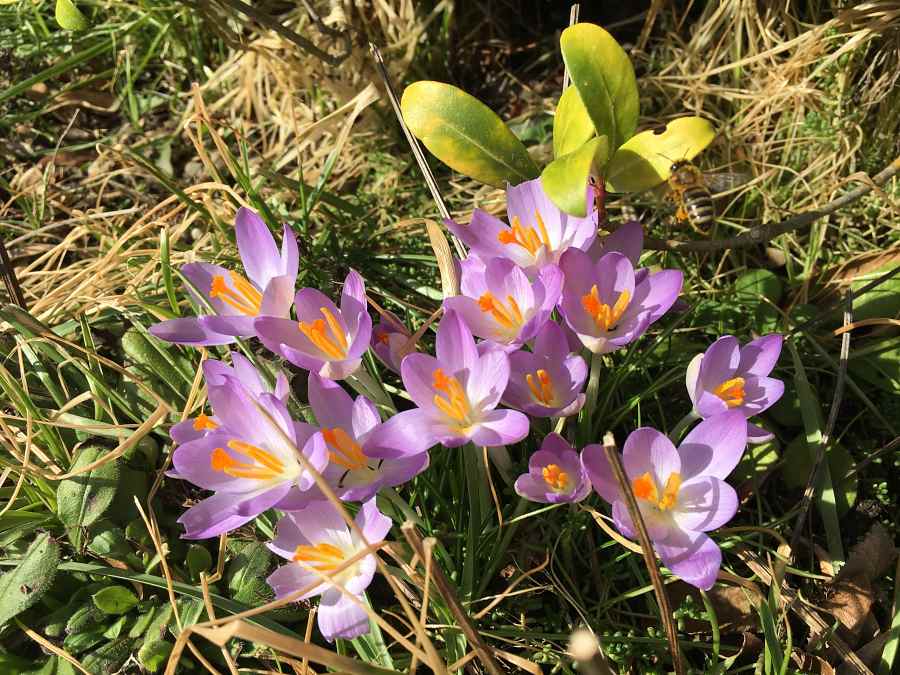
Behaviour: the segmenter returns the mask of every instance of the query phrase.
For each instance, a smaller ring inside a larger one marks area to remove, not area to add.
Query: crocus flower
[[[391,520],[380,513],[372,499],[363,504],[354,521],[362,533],[362,538],[348,527],[341,515],[329,501],[314,501],[300,511],[289,513],[277,523],[276,539],[268,545],[273,552],[292,562],[276,569],[266,580],[279,599],[292,594],[305,587],[321,582],[303,595],[298,600],[321,596],[317,614],[317,624],[322,635],[330,642],[337,637],[349,639],[369,632],[369,620],[367,614],[357,603],[365,604],[363,593],[372,581],[376,567],[375,554],[369,554],[337,571],[345,562],[370,546],[376,546],[382,542],[391,526]],[[320,573],[329,574],[334,583],[322,579]]]
[[[406,353],[411,334],[404,324],[392,312],[384,312],[380,317],[379,323],[373,328],[371,344],[374,354],[385,366],[399,375],[401,362]]]
[[[724,480],[739,462],[747,442],[746,422],[738,411],[728,411],[704,421],[695,426],[677,449],[665,435],[649,427],[637,429],[627,438],[623,450],[623,465],[656,552],[667,567],[686,582],[704,590],[712,588],[721,564],[721,550],[706,533],[727,523],[735,514],[738,506],[737,493]],[[612,504],[612,515],[617,529],[626,537],[636,539],[635,529],[616,479],[600,444],[584,448],[582,459],[594,488],[601,497]]]
[[[245,207],[237,212],[235,224],[237,243],[246,277],[239,272],[208,263],[191,263],[183,266],[180,271],[189,282],[188,292],[198,305],[208,303],[215,314],[193,317],[185,317],[164,321],[150,327],[150,333],[168,342],[196,346],[221,345],[235,342],[238,337],[251,337],[257,334],[254,321],[257,316],[289,317],[292,296],[298,272],[299,256],[295,236],[288,226],[284,227],[280,252],[269,229],[256,213]]]
[[[423,450],[412,452],[422,446],[411,448],[406,445],[404,435],[394,436],[390,427],[383,426],[377,407],[364,396],[358,396],[355,401],[339,384],[311,373],[308,382],[308,397],[328,450],[329,463],[323,475],[332,486],[339,498],[350,501],[364,501],[370,498],[382,487],[401,485],[428,467],[429,455]],[[378,459],[378,455],[389,454],[396,458]]]
[[[406,445],[416,451],[439,442],[448,447],[458,447],[471,441],[476,445],[492,447],[517,442],[527,435],[529,427],[528,417],[519,411],[496,409],[509,378],[509,356],[501,349],[488,349],[480,356],[471,332],[459,315],[451,310],[446,312],[437,330],[436,357],[419,353],[410,354],[402,361],[401,374],[405,388],[418,408],[399,413],[385,423],[385,434],[394,439],[393,446],[398,448]],[[381,456],[397,456],[386,449]],[[401,437],[405,439],[403,445],[398,441]]]
[[[275,507],[290,510],[301,507],[309,496],[305,494],[313,484],[313,476],[304,469],[296,454],[299,448],[316,472],[324,470],[328,461],[328,453],[324,439],[314,428],[292,420],[284,403],[274,395],[266,393],[254,396],[235,378],[226,376],[214,386],[209,387],[208,395],[218,426],[201,437],[178,446],[173,455],[174,475],[215,493],[189,509],[179,520],[185,527],[184,539],[209,538],[237,528],[268,509]]]
[[[524,272],[509,259],[496,258],[483,262],[479,257],[471,256],[461,263],[461,294],[444,300],[444,308],[456,311],[465,321],[474,334],[512,350],[531,340],[548,320],[560,297],[563,279],[560,269],[555,265],[547,265],[539,270],[534,281],[530,281]]]
[[[643,249],[643,229],[639,221],[629,221],[622,224],[609,234],[602,237],[598,236],[587,252],[593,261],[597,261],[604,255],[611,252],[617,252],[627,257],[632,266],[637,269],[641,253]]]
[[[532,501],[551,504],[582,501],[591,491],[591,484],[577,452],[559,434],[551,433],[545,437],[539,450],[529,457],[529,472],[518,477],[514,486],[517,494]]]
[[[369,346],[373,324],[367,310],[364,281],[356,271],[351,270],[344,281],[339,309],[328,297],[316,289],[303,288],[296,295],[294,304],[298,321],[264,316],[256,321],[256,327],[260,339],[268,349],[282,356],[293,364],[330,379],[343,379],[351,375],[360,365],[362,356]]]
[[[703,354],[696,355],[687,367],[686,380],[687,389],[697,415],[708,418],[727,410],[739,411],[745,418],[761,413],[780,399],[784,391],[784,381],[768,377],[780,357],[783,340],[780,334],[771,334],[752,341],[742,347],[734,336],[724,336],[715,341]],[[761,427],[748,422],[748,436],[751,443],[765,442],[774,436]]]
[[[515,186],[508,186],[506,191],[509,225],[483,211],[475,209],[469,227],[447,220],[446,226],[469,247],[471,253],[485,260],[499,257],[509,259],[527,272],[531,278],[543,266],[558,264],[562,254],[571,247],[587,251],[596,236],[596,212],[589,209],[594,193],[586,187],[587,216],[583,218],[574,217],[563,212],[549,199],[542,188],[540,179],[534,179]]]
[[[236,379],[257,401],[263,393],[270,393],[286,404],[290,393],[288,380],[282,371],[277,373],[273,389],[268,385],[250,361],[239,352],[230,352],[233,367],[219,360],[208,359],[203,362],[204,379],[208,387],[223,384],[229,378]],[[200,437],[216,429],[219,423],[215,416],[209,416],[201,412],[197,417],[188,419],[172,426],[170,430],[170,436],[178,445]]]
[[[566,417],[577,413],[584,404],[585,396],[581,391],[588,374],[587,366],[583,358],[571,353],[570,346],[562,327],[549,320],[535,337],[533,351],[520,350],[510,355],[510,377],[502,399],[503,403],[535,417]]]
[[[675,302],[682,285],[682,273],[676,270],[665,270],[645,275],[637,282],[633,265],[623,254],[612,252],[603,255],[595,264],[586,253],[572,248],[562,257],[561,266],[566,278],[560,309],[568,324],[577,334],[582,343],[593,353],[602,354],[613,351],[631,342],[642,335],[652,323],[659,319]]]

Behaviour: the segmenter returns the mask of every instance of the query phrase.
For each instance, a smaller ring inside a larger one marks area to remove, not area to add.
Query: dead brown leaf
[[[715,612],[720,631],[724,633],[734,633],[755,630],[758,626],[757,614],[754,608],[763,600],[762,594],[749,588],[722,584],[718,584],[706,592]],[[704,606],[699,592],[693,587],[680,581],[667,586],[673,607],[678,607],[687,595],[693,597],[696,606]],[[695,633],[708,633],[711,625],[706,621],[685,619],[685,631]]]
[[[791,655],[791,659],[800,672],[809,675],[834,675],[835,669],[828,663],[821,658],[798,650],[794,650]]]
[[[893,539],[884,526],[876,522],[862,540],[851,549],[847,564],[843,567],[835,578],[834,583],[849,579],[861,580],[870,583],[881,577],[890,567],[898,554]]]
[[[820,607],[838,619],[852,634],[856,634],[863,626],[870,612],[875,599],[874,594],[869,583],[863,580],[845,580],[834,584],[828,598],[820,603]]]

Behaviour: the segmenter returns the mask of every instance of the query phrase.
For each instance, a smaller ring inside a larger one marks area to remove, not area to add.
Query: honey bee
[[[675,219],[680,223],[688,222],[694,230],[705,235],[716,219],[716,213],[713,204],[713,193],[725,191],[746,182],[749,178],[746,174],[732,173],[704,173],[688,160],[677,160],[672,163],[667,181],[668,187],[668,199],[676,205]]]

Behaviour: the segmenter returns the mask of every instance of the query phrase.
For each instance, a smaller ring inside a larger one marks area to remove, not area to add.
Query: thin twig
[[[502,672],[494,658],[491,649],[482,641],[481,637],[472,624],[469,617],[463,609],[456,596],[442,569],[434,564],[431,568],[432,577],[438,590],[472,648],[477,654],[488,673],[492,675],[501,675]],[[412,521],[406,521],[401,527],[402,533],[413,550],[425,564],[426,556],[425,546]]]
[[[640,542],[644,559],[658,603],[676,675],[682,675],[686,673],[684,661],[678,643],[677,634],[668,597],[657,565],[655,553],[635,496],[630,485],[611,433],[607,433],[603,440],[603,449],[617,481]]]
[[[579,17],[580,7],[579,3],[574,3],[570,9],[570,14],[569,25],[570,27],[578,23]],[[564,74],[562,86],[563,93],[569,86],[570,82],[570,74],[568,68],[564,66]]]
[[[19,283],[4,241],[0,238],[0,267],[2,267],[2,275],[11,301],[26,311],[27,307],[23,292]]]
[[[795,520],[790,546],[789,557],[792,562],[803,529],[819,478],[820,469],[824,459],[826,447],[830,443],[844,391],[848,364],[851,331],[846,331],[842,335],[839,366],[831,406],[825,428],[816,450],[816,455],[805,488],[800,506],[800,510]],[[845,327],[850,325],[852,321],[852,293],[847,295],[843,321]]]
[[[715,251],[753,246],[763,244],[779,236],[808,226],[817,220],[834,212],[858,199],[884,184],[900,172],[900,156],[869,181],[844,195],[833,200],[820,209],[814,210],[799,214],[778,223],[771,223],[759,225],[733,238],[701,241],[660,240],[651,238],[645,239],[645,248],[656,250],[687,251]]]

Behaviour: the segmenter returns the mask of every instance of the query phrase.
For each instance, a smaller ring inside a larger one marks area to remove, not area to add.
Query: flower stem
[[[683,433],[694,421],[700,419],[700,415],[696,411],[692,410],[679,421],[672,430],[669,435],[672,442],[677,445],[680,440]]]
[[[586,400],[579,418],[577,434],[579,446],[590,443],[597,420],[593,419],[598,400],[600,375],[603,364],[603,356],[599,354],[591,354],[590,369],[586,392]]]
[[[359,393],[365,396],[378,405],[385,408],[392,413],[396,412],[396,408],[391,398],[379,381],[374,378],[366,369],[362,364],[351,376],[347,378],[348,383]]]

